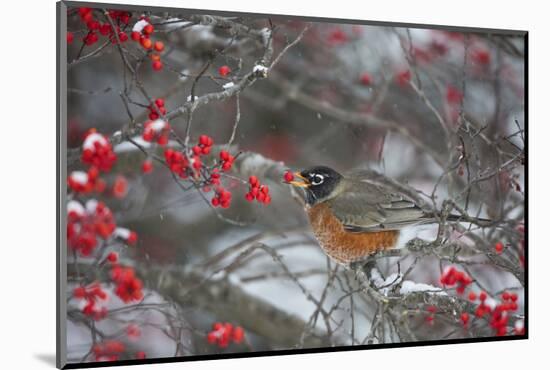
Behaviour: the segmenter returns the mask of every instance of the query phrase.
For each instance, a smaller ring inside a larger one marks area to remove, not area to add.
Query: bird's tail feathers
[[[493,223],[494,221],[486,218],[482,218],[473,216],[465,216],[457,214],[451,214],[447,216],[446,221],[455,222],[462,222],[467,223],[472,222],[480,225],[481,226],[489,225]],[[429,214],[425,216],[428,222],[436,222],[437,218],[432,214]]]

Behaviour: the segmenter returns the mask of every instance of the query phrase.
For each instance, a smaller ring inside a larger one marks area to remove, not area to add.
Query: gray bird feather
[[[397,230],[410,225],[433,222],[434,218],[420,208],[415,202],[387,184],[371,179],[363,174],[358,173],[348,177],[344,177],[335,190],[334,196],[327,200],[327,204],[347,230],[353,232],[371,232],[387,230]]]

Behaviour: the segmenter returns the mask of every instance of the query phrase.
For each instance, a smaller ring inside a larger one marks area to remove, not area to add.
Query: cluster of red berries
[[[149,119],[151,120],[155,120],[161,117],[159,116],[161,115],[165,115],[166,113],[165,103],[164,99],[160,98],[157,98],[148,108],[150,112],[149,115]]]
[[[170,149],[165,150],[164,154],[166,162],[171,170],[181,178],[185,179],[189,177],[192,171],[191,166],[195,171],[195,175],[198,176],[199,172],[203,165],[201,158],[201,156],[210,154],[214,142],[213,142],[212,138],[206,135],[200,135],[198,144],[192,147],[192,157],[190,160],[186,155],[181,152]]]
[[[208,186],[206,186],[202,189],[206,192],[210,191],[210,187],[208,185],[214,185],[220,185],[221,181],[221,177],[219,172],[217,168],[214,168],[211,173],[210,176],[207,181]]]
[[[144,129],[142,135],[143,140],[150,142],[155,142],[162,146],[166,145],[168,142],[171,128],[169,123],[161,119],[157,119],[153,121],[147,121],[144,125]]]
[[[67,234],[68,246],[85,257],[90,256],[98,243],[98,238],[105,239],[109,238],[115,230],[116,226],[113,215],[109,208],[103,203],[92,199],[87,202],[85,208],[78,202],[73,200],[68,203],[67,208],[68,215],[67,228]]]
[[[81,171],[74,171],[68,176],[67,183],[68,187],[73,191],[79,193],[89,193],[94,191],[99,192],[103,192],[106,186],[104,181],[99,178],[99,171],[95,166],[91,166],[87,172]]]
[[[235,158],[235,157],[228,152],[224,150],[221,150],[219,155],[221,163],[221,167],[223,171],[228,171],[232,168]]]
[[[150,38],[154,31],[154,27],[149,21],[148,17],[142,17],[133,27],[131,34],[132,39],[140,44],[142,48],[150,52],[150,57],[152,61],[152,66],[153,70],[158,71],[162,70],[163,65],[160,59],[160,53],[164,51],[164,43],[161,41],[157,41],[153,42]]]
[[[143,285],[140,279],[135,276],[135,270],[131,267],[123,267],[115,264],[111,271],[111,279],[116,283],[115,293],[123,302],[128,303],[134,301],[140,301],[143,297],[142,289]]]
[[[120,355],[126,350],[124,343],[116,340],[108,340],[103,342],[95,344],[92,349],[95,356],[96,361],[114,361],[118,360]]]
[[[82,147],[83,151],[82,152],[81,159],[83,163],[95,166],[99,171],[107,172],[111,169],[117,158],[108,139],[103,135],[97,133],[95,129],[90,129],[86,135]]]
[[[221,348],[225,348],[232,342],[237,344],[241,343],[244,339],[244,330],[239,326],[234,326],[229,323],[223,323],[217,322],[213,324],[212,329],[207,335],[207,341],[211,344],[216,344]]]
[[[518,307],[517,301],[519,296],[515,293],[505,292],[501,294],[501,302],[497,303],[494,299],[488,297],[486,293],[482,291],[477,296],[475,293],[471,292],[469,296],[469,300],[476,301],[478,298],[480,302],[476,309],[475,315],[480,318],[486,315],[490,315],[489,322],[490,326],[495,330],[496,335],[501,336],[506,335],[508,323],[510,317],[509,312],[513,312],[517,311]]]
[[[171,149],[165,149],[164,154],[165,160],[170,170],[181,178],[185,179],[188,178],[189,160],[182,152]]]
[[[212,206],[217,207],[219,206],[223,208],[229,208],[231,200],[232,194],[228,191],[222,187],[221,186],[217,188],[216,188],[214,197],[212,198],[211,202]]]
[[[68,177],[67,182],[68,188],[77,193],[82,193],[84,194],[94,192],[101,193],[105,191],[106,187],[105,181],[99,177],[99,172],[95,166],[91,166],[87,172],[81,171],[73,171]],[[112,186],[111,193],[115,198],[122,198],[126,196],[128,189],[128,182],[124,176],[117,176]]]
[[[206,135],[202,135],[199,137],[199,141],[197,145],[192,148],[193,153],[198,156],[202,155],[206,155],[210,154],[211,150],[212,147],[214,143],[212,138]]]
[[[256,200],[260,203],[267,205],[271,202],[271,197],[269,193],[269,186],[261,184],[256,176],[249,176],[249,192],[245,196],[246,200],[250,202]]]
[[[114,31],[112,26],[108,23],[101,23],[93,18],[93,12],[92,8],[82,7],[79,10],[79,14],[81,19],[86,25],[88,32],[84,37],[83,42],[88,46],[92,45],[99,41],[98,33],[104,36],[109,36],[110,41],[113,43],[117,43],[117,36],[121,43],[128,40],[128,35],[120,29],[120,25],[116,27],[116,31]],[[110,18],[117,22],[119,25],[122,24],[127,25],[130,19],[131,15],[130,13],[123,11],[110,10],[108,14]],[[67,36],[68,44],[73,41],[74,36],[69,37],[69,32]]]
[[[448,266],[443,272],[440,278],[440,281],[442,285],[451,287],[457,285],[456,290],[458,294],[463,294],[467,286],[472,283],[473,280],[466,273],[462,271],[457,270],[454,266]]]
[[[98,321],[106,317],[107,313],[107,309],[104,307],[98,307],[97,304],[98,300],[106,301],[107,297],[107,294],[101,287],[99,283],[95,282],[86,287],[84,286],[77,286],[73,291],[73,297],[77,299],[82,299],[86,301],[86,303],[82,310],[85,315],[91,317],[95,320]]]

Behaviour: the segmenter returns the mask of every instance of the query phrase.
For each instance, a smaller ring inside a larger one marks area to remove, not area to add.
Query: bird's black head
[[[331,168],[323,166],[318,166],[293,174],[302,181],[292,181],[289,183],[295,186],[304,188],[306,191],[306,201],[310,206],[330,198],[333,192],[343,177],[343,176]]]

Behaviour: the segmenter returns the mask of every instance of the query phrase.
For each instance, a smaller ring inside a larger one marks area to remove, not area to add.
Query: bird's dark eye
[[[324,176],[319,174],[313,174],[311,177],[311,184],[314,185],[320,185],[324,180]]]

